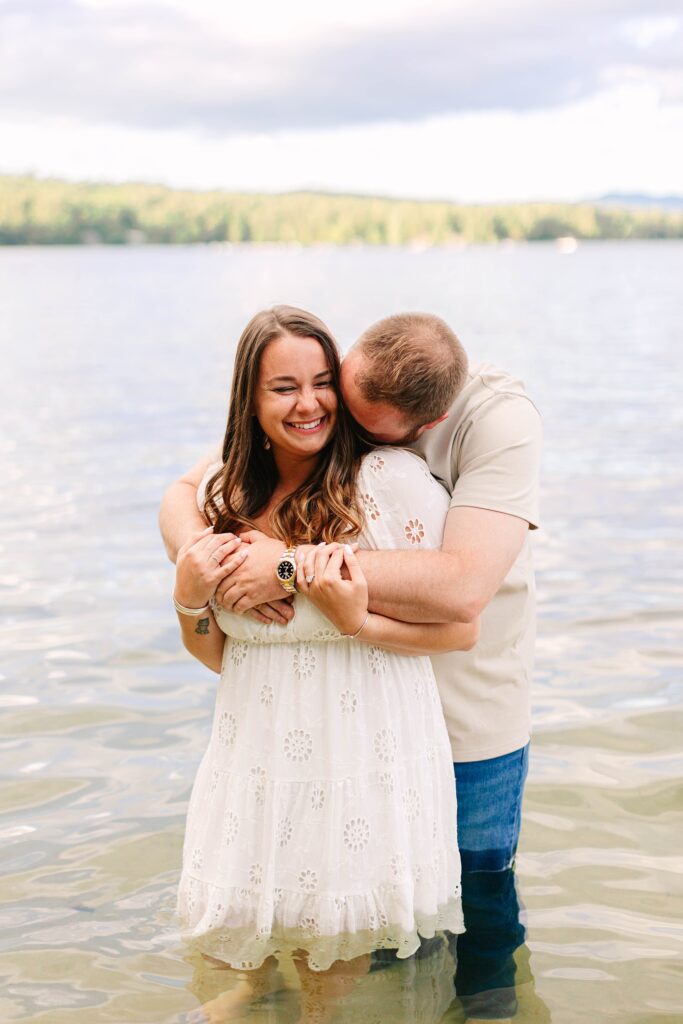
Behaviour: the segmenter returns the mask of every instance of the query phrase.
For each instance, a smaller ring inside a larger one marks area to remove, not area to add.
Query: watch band
[[[296,594],[297,590],[295,582],[296,578],[296,563],[295,559],[296,547],[288,547],[283,553],[278,563],[278,570],[284,560],[293,562],[295,572],[290,579],[285,580],[281,578],[278,571],[278,579],[279,583],[288,594]]]

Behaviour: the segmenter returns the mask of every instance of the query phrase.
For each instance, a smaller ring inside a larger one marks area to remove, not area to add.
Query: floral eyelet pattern
[[[398,853],[391,857],[390,866],[393,878],[400,879],[404,878],[407,872],[407,864],[405,856],[401,853]]]
[[[356,695],[352,690],[348,689],[341,693],[339,700],[340,700],[340,706],[342,713],[351,713],[355,712],[358,704],[358,700]]]
[[[316,657],[310,644],[304,643],[298,646],[294,654],[293,663],[293,667],[296,677],[300,680],[308,678],[313,674],[316,664]]]
[[[419,794],[415,788],[410,788],[403,794],[403,803],[405,812],[407,819],[411,822],[415,820],[419,817],[421,810],[421,802]]]
[[[259,697],[261,705],[265,707],[272,705],[274,696],[274,690],[272,685],[268,684],[264,684],[261,688]]]
[[[309,760],[312,754],[313,746],[311,734],[304,730],[298,729],[288,731],[284,741],[284,749],[285,755],[291,762],[304,762]]]
[[[225,817],[223,836],[225,845],[231,845],[236,838],[239,830],[239,820],[237,815],[233,811],[228,811]]]
[[[394,760],[397,745],[395,735],[391,729],[386,728],[380,730],[375,734],[374,743],[374,749],[376,754],[380,761],[388,763]]]
[[[324,641],[334,640],[338,639],[340,635],[338,631],[333,628],[327,627],[316,630],[312,637],[313,640]]]
[[[252,886],[260,886],[262,882],[262,866],[258,862],[251,865],[249,872],[249,880]]]
[[[364,493],[362,496],[362,500],[365,511],[367,515],[371,520],[375,521],[380,518],[380,510],[373,496],[368,493]]]
[[[310,603],[298,597],[297,617],[287,630],[266,630],[238,617],[228,624],[236,636],[228,637],[207,755],[203,760],[190,808],[179,909],[189,928],[210,928],[228,964],[258,964],[280,943],[279,924],[298,929],[297,945],[308,952],[308,966],[326,970],[328,950],[345,960],[358,956],[358,944],[399,947],[399,956],[413,942],[405,912],[413,908],[415,926],[436,898],[433,923],[458,882],[457,845],[449,743],[431,701],[439,697],[428,658],[400,659],[378,646],[348,642]],[[357,495],[365,516],[360,546],[426,550],[441,532],[449,501],[444,488],[433,482],[416,457],[383,447],[363,457]],[[458,928],[458,909],[449,907],[440,920]],[[336,851],[334,866],[326,863],[327,846]]]
[[[246,657],[248,646],[246,642],[244,641],[232,638],[230,644],[230,659],[233,666],[236,667],[240,666]]]
[[[293,833],[293,829],[291,821],[287,816],[279,821],[276,832],[276,841],[280,847],[285,847],[291,839]]]
[[[379,778],[380,786],[385,794],[390,795],[394,792],[395,784],[393,775],[389,771],[381,773]]]
[[[372,674],[377,676],[384,675],[387,669],[387,657],[385,651],[378,647],[373,646],[369,648],[368,657],[370,667]]]
[[[221,923],[223,917],[224,907],[223,903],[217,903],[213,908],[211,912],[211,921],[213,926],[215,927]]]
[[[266,771],[260,766],[252,766],[250,769],[250,777],[253,788],[254,797],[258,805],[263,806],[265,799],[265,793]]]
[[[369,842],[370,832],[369,825],[366,819],[362,817],[357,817],[349,820],[345,826],[343,836],[345,845],[354,852],[358,852],[365,848]]]
[[[319,784],[315,784],[311,792],[311,806],[313,810],[321,810],[325,804],[326,794],[324,788]]]
[[[234,743],[236,736],[236,720],[233,714],[224,711],[220,714],[218,725],[218,735],[220,743],[224,746],[230,746]]]
[[[301,927],[305,934],[311,937],[316,937],[320,935],[320,927],[317,918],[314,916],[306,916],[301,919]]]
[[[316,872],[309,869],[305,869],[300,872],[298,878],[298,884],[305,892],[314,892],[318,885],[318,878]]]
[[[190,879],[187,890],[186,900],[188,909],[192,912],[198,904],[200,888],[200,883],[194,879]]]
[[[425,531],[423,523],[418,518],[409,520],[404,527],[404,533],[407,540],[412,544],[420,544],[425,535]]]

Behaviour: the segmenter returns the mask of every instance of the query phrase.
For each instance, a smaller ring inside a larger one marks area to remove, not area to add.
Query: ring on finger
[[[315,573],[310,574],[306,575],[305,579],[307,584],[310,584],[314,581],[315,577]]]

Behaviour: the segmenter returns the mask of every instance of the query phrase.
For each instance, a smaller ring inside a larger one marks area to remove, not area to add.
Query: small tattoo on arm
[[[209,635],[209,618],[201,618],[198,622],[195,631],[196,634],[205,635]]]

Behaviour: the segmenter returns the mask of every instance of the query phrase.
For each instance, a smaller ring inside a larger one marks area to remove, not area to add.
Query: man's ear
[[[448,411],[443,414],[437,419],[429,423],[423,425],[423,429],[427,430],[431,429],[448,418],[449,413]]]

